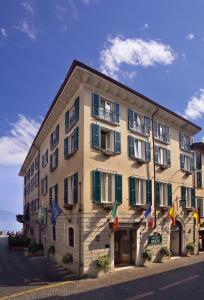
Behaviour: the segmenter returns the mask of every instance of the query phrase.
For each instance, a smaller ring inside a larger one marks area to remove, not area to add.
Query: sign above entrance
[[[157,245],[162,243],[162,235],[160,233],[156,233],[156,231],[154,234],[149,236],[148,243],[148,244],[153,245]]]

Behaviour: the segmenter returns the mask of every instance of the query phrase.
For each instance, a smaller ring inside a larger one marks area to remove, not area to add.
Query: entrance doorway
[[[181,256],[181,252],[182,234],[182,227],[180,223],[181,222],[176,221],[176,224],[171,226],[170,243],[170,249],[173,257],[174,256]]]
[[[121,267],[131,265],[135,263],[135,252],[136,254],[135,247],[136,244],[135,239],[135,234],[136,234],[135,230],[127,229],[128,230],[123,229],[125,230],[119,230],[115,232],[114,237],[114,258],[115,266]]]

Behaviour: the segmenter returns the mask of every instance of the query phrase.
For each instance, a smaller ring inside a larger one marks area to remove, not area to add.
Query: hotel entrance
[[[117,267],[121,267],[135,264],[136,243],[135,239],[136,233],[136,231],[131,229],[122,229],[124,230],[119,230],[114,233],[114,258],[115,266]]]

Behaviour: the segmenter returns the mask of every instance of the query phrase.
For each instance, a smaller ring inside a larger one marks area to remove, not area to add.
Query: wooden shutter
[[[75,121],[76,123],[79,119],[79,96],[75,101],[75,105],[74,103],[75,107]]]
[[[96,204],[101,202],[101,172],[96,170],[94,171],[92,171],[92,181],[93,197],[93,202],[96,203]]]
[[[197,171],[196,174],[196,186],[198,187],[202,187],[202,172],[201,171]]]
[[[201,153],[199,152],[197,152],[195,153],[196,157],[196,169],[201,170],[202,168],[202,160]]]
[[[120,107],[118,103],[114,103],[114,112],[115,118],[114,119],[115,123],[118,123],[119,125],[120,119]]]
[[[74,130],[74,151],[77,151],[78,149],[78,128],[77,126]]]
[[[191,207],[194,208],[195,208],[195,188],[191,188]]]
[[[167,165],[170,166],[171,166],[171,151],[167,149],[166,152],[167,150]]]
[[[121,204],[122,202],[122,175],[116,174],[115,175],[115,201],[117,201],[117,203]]]
[[[144,132],[145,134],[149,134],[150,130],[150,119],[146,116],[144,116]]]
[[[49,190],[49,204],[51,208],[52,206],[52,187],[50,187]]]
[[[100,98],[99,100],[99,95],[98,95],[94,93],[92,95],[92,115],[95,116],[99,116],[99,104]]]
[[[147,142],[146,140],[145,145],[145,159],[147,162],[151,161],[151,146],[150,142]]]
[[[191,158],[190,164],[191,172],[195,171],[194,170],[194,158]]]
[[[132,136],[128,136],[128,145],[129,157],[134,158],[135,158],[134,151],[134,138]]]
[[[181,187],[181,199],[183,208],[186,208],[186,199],[187,201],[186,196],[186,187],[182,186]]]
[[[154,156],[155,164],[158,164],[159,160],[158,162],[159,152],[159,146],[155,145],[154,148]]]
[[[183,144],[184,134],[180,132],[179,133],[179,143],[181,150],[183,148]]]
[[[92,147],[97,149],[100,148],[101,148],[101,129],[100,125],[92,123]]]
[[[53,145],[53,133],[51,133],[50,138],[50,149],[52,149]]]
[[[151,180],[146,180],[146,203],[147,205],[151,205],[152,203],[152,184]]]
[[[52,157],[53,159],[53,154],[50,154],[50,163],[49,167],[51,171],[53,167],[53,161]]]
[[[114,131],[114,151],[116,154],[120,154],[121,152],[121,133],[116,131]]]
[[[57,183],[54,187],[54,193],[55,197],[54,195],[55,198],[54,199],[58,205],[58,185]]]
[[[171,207],[172,205],[172,184],[168,184],[168,189],[167,187],[168,191],[168,206]]]
[[[58,165],[58,149],[56,149],[55,154],[55,167],[59,166]]]
[[[65,132],[68,131],[69,127],[69,112],[68,110],[65,114]]]
[[[156,205],[157,207],[160,206],[160,183],[158,182],[156,182]]]
[[[67,136],[64,140],[64,158],[68,158],[69,152],[69,147],[68,149],[69,145],[69,139]]]
[[[159,122],[155,121],[153,123],[153,131],[154,137],[158,137],[158,123]]]
[[[180,166],[181,170],[184,170],[184,162],[185,156],[182,154],[180,154]]]
[[[65,178],[64,179],[64,204],[68,204],[68,177],[67,177]]]
[[[136,200],[137,202],[136,197],[136,178],[131,176],[130,178],[129,176],[129,202],[131,206],[137,205],[136,204]]]
[[[134,113],[132,109],[128,109],[128,129],[132,130],[133,128],[133,117]]]
[[[56,139],[55,144],[58,144],[59,140],[59,125],[57,125],[56,128]]]
[[[73,200],[74,204],[78,203],[78,173],[75,173],[74,176],[74,189]]]

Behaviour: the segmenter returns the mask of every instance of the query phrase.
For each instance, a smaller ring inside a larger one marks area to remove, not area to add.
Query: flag
[[[52,201],[51,214],[51,224],[54,225],[56,224],[56,218],[61,215],[62,211],[60,207],[58,205],[55,200]]]
[[[144,215],[147,220],[148,225],[148,229],[151,230],[153,226],[153,220],[151,208],[151,205],[149,205],[146,209],[145,214]]]
[[[196,221],[196,226],[199,226],[200,224],[199,212],[197,208],[195,208],[194,211],[193,216]]]
[[[172,224],[175,225],[175,218],[176,216],[174,206],[170,207],[170,208],[168,212],[168,217],[172,220]]]
[[[119,226],[118,216],[117,215],[118,205],[117,201],[116,201],[112,210],[111,215],[111,222],[113,222],[113,231],[117,231]]]

